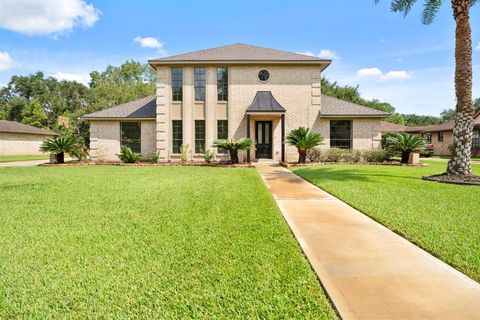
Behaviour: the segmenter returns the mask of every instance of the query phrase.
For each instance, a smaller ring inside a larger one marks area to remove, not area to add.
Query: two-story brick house
[[[178,161],[181,144],[191,147],[190,160],[201,160],[201,151],[207,149],[213,149],[217,159],[228,159],[228,155],[221,150],[214,150],[211,145],[218,139],[250,137],[256,142],[254,151],[240,153],[240,159],[246,161],[264,158],[279,160],[295,161],[298,156],[296,149],[283,143],[289,131],[300,126],[308,127],[321,134],[325,138],[323,148],[344,148],[367,149],[379,147],[381,138],[380,121],[389,115],[384,112],[321,95],[321,72],[331,64],[330,60],[277,50],[241,44],[226,46],[151,60],[150,64],[156,71],[156,95],[83,116],[90,123],[91,157],[99,161],[115,161],[122,144],[128,145],[135,151],[147,156],[151,150],[159,151],[161,161]]]

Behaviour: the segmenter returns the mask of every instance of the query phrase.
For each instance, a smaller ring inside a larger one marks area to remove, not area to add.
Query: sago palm
[[[242,138],[238,140],[232,139],[221,139],[216,141],[213,145],[213,147],[224,149],[229,151],[230,157],[232,164],[236,164],[239,162],[238,155],[238,151],[241,150],[249,150],[251,149],[253,145],[253,141],[251,139],[247,138]]]
[[[41,151],[46,153],[47,152],[54,154],[56,157],[57,163],[64,163],[64,154],[76,151],[77,147],[75,139],[70,136],[56,136],[58,137],[51,138],[44,141],[40,148]]]
[[[401,163],[408,163],[409,157],[412,152],[420,151],[426,144],[426,141],[422,137],[401,132],[402,133],[391,133],[386,139],[386,148],[401,153]]]
[[[473,118],[474,112],[472,97],[472,48],[471,29],[469,17],[471,7],[479,1],[477,0],[451,0],[451,5],[453,12],[453,16],[456,23],[455,38],[455,77],[456,111],[454,132],[453,150],[451,158],[448,164],[447,174],[451,176],[462,177],[468,177],[472,175],[470,155],[471,157],[471,150],[474,122]],[[424,0],[424,8],[422,18],[423,24],[431,24],[444,1],[445,0]],[[391,9],[395,12],[402,12],[406,15],[417,1],[415,0],[391,0]],[[377,3],[381,0],[374,0]]]
[[[291,145],[296,147],[299,154],[299,158],[298,163],[305,163],[307,155],[307,151],[321,144],[323,138],[320,134],[313,132],[308,128],[302,127],[290,131],[286,138],[287,142]]]

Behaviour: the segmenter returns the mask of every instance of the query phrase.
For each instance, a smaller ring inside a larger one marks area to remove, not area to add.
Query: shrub
[[[182,144],[180,147],[180,158],[182,163],[184,163],[188,161],[190,150],[190,148],[188,144]]]
[[[308,159],[312,162],[319,162],[321,161],[321,157],[322,153],[320,149],[318,148],[313,148],[307,151],[307,155]]]
[[[322,154],[320,158],[322,162],[339,162],[345,159],[346,155],[346,153],[350,151],[349,150],[336,148],[332,148],[327,150]]]
[[[127,163],[134,163],[139,161],[142,159],[142,155],[137,153],[134,153],[130,148],[126,146],[122,146],[120,152],[120,154],[117,154],[117,155],[122,162]]]
[[[206,150],[202,152],[202,156],[204,160],[207,164],[210,164],[212,161],[214,157],[214,152],[209,149]]]
[[[231,162],[232,164],[236,164],[239,162],[238,155],[238,151],[241,150],[249,150],[251,149],[253,145],[253,141],[249,138],[242,138],[238,140],[230,139],[222,139],[215,141],[213,147],[224,149],[229,151]]]
[[[149,154],[149,158],[151,163],[158,163],[160,158],[160,153],[158,151],[154,150],[151,150]]]
[[[290,131],[285,140],[291,145],[296,147],[299,154],[298,163],[305,163],[307,156],[307,151],[321,144],[324,138],[318,133],[313,132],[308,128],[302,127]]]
[[[346,153],[343,160],[347,162],[357,162],[361,161],[361,151],[352,149],[353,150],[347,150],[350,151]]]
[[[370,150],[364,150],[362,153],[362,157],[364,161],[371,162],[381,162],[388,161],[390,158],[389,152],[383,149],[372,149]]]
[[[414,135],[402,132],[400,133],[392,133],[386,140],[386,144],[387,150],[392,150],[401,153],[401,163],[408,163],[410,153],[414,152],[419,151],[426,145],[426,141],[424,138]]]
[[[79,154],[79,146],[76,140],[73,136],[67,135],[59,136],[45,140],[41,145],[40,150],[45,153],[48,152],[54,154],[56,158],[57,163],[64,163],[64,154],[66,153],[74,155],[78,152]]]

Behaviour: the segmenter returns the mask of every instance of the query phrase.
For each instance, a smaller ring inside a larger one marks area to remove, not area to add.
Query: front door
[[[255,133],[256,149],[256,159],[262,158],[266,158],[271,159],[272,157],[272,121],[256,121]]]

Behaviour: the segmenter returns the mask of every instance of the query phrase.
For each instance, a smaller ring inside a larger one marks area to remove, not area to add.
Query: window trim
[[[229,124],[228,120],[224,119],[218,119],[217,122],[217,133],[216,131],[217,140],[224,139],[228,139],[228,130]],[[219,126],[221,122],[224,123],[226,123],[226,137],[220,137],[219,134]],[[228,150],[220,148],[217,148],[217,153],[220,155],[226,155],[228,154]]]
[[[353,149],[353,120],[348,120],[340,119],[338,120],[330,120],[329,135],[329,144],[330,148]],[[340,139],[338,138],[332,139],[332,126],[334,122],[348,122],[349,124],[349,139]],[[332,141],[349,141],[349,147],[346,147],[332,146]]]
[[[471,148],[475,150],[480,149],[480,130],[474,130],[472,136],[472,146]],[[476,140],[476,143],[473,142]],[[475,136],[476,134],[476,138]]]
[[[177,155],[181,154],[180,153],[180,148],[183,143],[183,121],[181,120],[172,120],[171,124],[172,126],[172,132],[171,136],[172,148],[171,147],[172,154]],[[174,129],[175,127],[174,122],[180,122],[180,132],[181,138],[179,139],[175,139],[174,136]],[[179,148],[178,152],[175,152],[174,140],[175,142],[176,140],[180,140],[180,143],[178,147]]]
[[[184,72],[183,67],[172,67],[171,70],[171,90],[172,94],[171,99],[172,97],[172,102],[176,103],[180,102],[180,104],[183,100],[183,88]],[[180,100],[176,99],[176,94],[174,90],[174,88],[179,88],[180,93],[179,94],[180,96]],[[177,75],[181,75],[181,79],[174,79],[175,70],[176,71],[177,71],[180,70],[177,74]],[[177,82],[181,83],[179,84],[181,85],[177,87],[177,86],[173,84]]]
[[[228,102],[229,96],[229,69],[226,67],[217,67],[216,70],[217,90],[217,102]],[[219,82],[221,81],[219,78],[219,70],[222,69],[226,71],[226,79],[221,79],[226,81],[223,82]],[[221,85],[225,90],[226,94],[225,92],[226,99],[224,96],[221,100],[220,97],[220,91],[219,89]]]
[[[202,102],[200,103],[204,103],[206,99],[206,68],[204,67],[194,67],[194,93],[195,103]],[[197,89],[203,89],[203,100],[201,100],[197,99]],[[198,81],[196,78],[197,74],[197,70],[203,70],[203,80],[198,79]],[[197,85],[197,82],[203,82],[203,85]]]
[[[201,119],[196,119],[198,120],[194,120],[194,153],[197,155],[199,155],[203,153],[204,151],[205,153],[206,145],[206,125],[205,120]],[[200,123],[203,123],[203,138],[199,139],[198,137],[197,139],[197,134],[201,132],[197,132],[198,127],[196,125]],[[203,148],[201,149],[197,149],[198,145],[197,144],[198,141],[203,141]]]
[[[444,132],[440,131],[438,132],[437,133],[437,141],[440,142],[444,142]]]
[[[120,121],[120,147],[124,146],[124,145],[128,147],[135,153],[141,153],[142,147],[142,126],[142,122],[138,121]],[[123,131],[122,126],[125,124],[131,124],[134,123],[138,124],[139,132],[138,144],[139,146],[139,151],[133,150],[131,146],[123,143]]]

